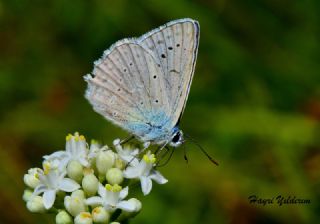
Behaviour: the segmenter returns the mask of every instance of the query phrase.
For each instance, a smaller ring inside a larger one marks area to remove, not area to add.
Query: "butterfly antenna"
[[[197,146],[198,146],[198,147],[207,157],[211,162],[218,166],[219,165],[217,161],[212,158],[201,146],[199,143],[188,135],[186,134],[184,134],[185,136],[186,137]]]
[[[182,145],[184,152],[184,158],[187,164],[188,164],[188,160],[187,153],[185,145]]]

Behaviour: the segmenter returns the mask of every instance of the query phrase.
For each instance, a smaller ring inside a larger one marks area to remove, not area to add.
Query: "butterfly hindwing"
[[[162,110],[169,110],[168,97],[163,89],[165,89],[163,81],[160,77],[162,72],[160,68],[153,57],[152,53],[136,44],[134,40],[127,39],[119,42],[105,52],[103,58],[96,62],[92,74],[85,77],[89,85],[86,93],[86,97],[93,106],[96,111],[110,121],[140,137],[145,134],[148,128],[148,124],[152,123],[153,115]]]

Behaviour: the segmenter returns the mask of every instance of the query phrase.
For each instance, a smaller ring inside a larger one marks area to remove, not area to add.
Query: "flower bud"
[[[92,173],[85,175],[82,181],[82,185],[83,189],[88,196],[92,196],[96,194],[98,189],[98,186],[99,182],[96,176]]]
[[[83,175],[83,167],[79,162],[75,160],[72,160],[68,163],[67,168],[67,173],[70,178],[78,182],[81,182]]]
[[[115,139],[113,142],[113,144],[116,149],[116,150],[120,150],[118,149],[122,150],[122,147],[120,143],[122,141],[119,139]]]
[[[74,223],[77,224],[92,224],[93,222],[91,214],[87,212],[82,212],[76,216],[74,220]]]
[[[135,210],[132,212],[140,212],[141,208],[142,208],[142,204],[139,200],[135,198],[132,198],[127,201],[131,202],[135,204]]]
[[[82,192],[81,190],[79,191],[75,191],[78,193],[72,193],[71,196],[66,196],[64,200],[64,204],[67,211],[73,216],[77,216],[79,213],[87,211],[86,210],[86,206],[84,200],[84,196],[83,196],[79,193]]]
[[[134,210],[130,212],[126,211],[122,211],[121,215],[118,218],[119,221],[127,220],[129,218],[135,217],[140,211],[142,207],[142,206],[141,202],[137,199],[136,198],[132,198],[127,201],[133,204],[134,204],[135,209]]]
[[[108,170],[109,169],[114,165],[115,157],[115,153],[110,150],[106,150],[108,151],[103,150],[98,153],[96,161],[96,165],[97,169],[100,174],[105,175]]]
[[[22,197],[25,202],[29,201],[33,193],[31,190],[26,189],[25,191],[24,189],[23,197]]]
[[[85,194],[83,190],[77,190],[73,192],[72,191],[71,197],[77,197],[83,199],[81,200],[85,200]]]
[[[126,164],[122,159],[118,158],[116,158],[114,166],[119,169],[122,170],[124,170],[126,166]]]
[[[70,215],[64,210],[60,211],[56,216],[56,224],[72,224],[73,222],[73,221]]]
[[[29,187],[33,189],[37,186],[39,185],[40,181],[38,177],[38,172],[39,168],[32,168],[28,170],[28,174],[25,174],[24,177],[24,183]]]
[[[117,184],[121,184],[123,180],[124,176],[123,178],[123,173],[120,169],[116,168],[112,168],[107,171],[106,178],[109,184],[110,183],[112,185]]]
[[[102,207],[97,207],[93,209],[92,214],[93,221],[97,223],[108,223],[110,218],[110,216],[109,212],[108,212]]]
[[[28,201],[26,207],[27,205],[27,209],[31,212],[38,213],[42,213],[46,212],[46,210],[43,203],[43,198],[40,196],[32,196]]]

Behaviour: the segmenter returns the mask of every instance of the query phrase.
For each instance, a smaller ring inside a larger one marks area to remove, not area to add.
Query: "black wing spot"
[[[157,103],[160,101],[156,100],[154,101]]]
[[[121,89],[119,87],[117,91],[121,91]]]
[[[164,42],[162,40],[158,40],[157,43],[160,44]]]
[[[155,79],[158,77],[155,75],[152,77]]]
[[[160,63],[159,65],[158,63],[158,67],[161,67]]]
[[[179,74],[181,72],[176,71],[178,70],[173,69],[168,72],[170,72]]]
[[[125,72],[128,70],[125,68],[122,70]]]
[[[143,102],[140,102],[141,105],[143,105]]]
[[[168,47],[168,50],[172,50],[173,49],[170,45],[170,47]]]
[[[161,54],[162,59],[163,58],[166,58],[166,55],[165,54]]]
[[[131,61],[129,65],[132,66],[133,64]]]
[[[180,44],[176,44],[176,47],[180,47]]]

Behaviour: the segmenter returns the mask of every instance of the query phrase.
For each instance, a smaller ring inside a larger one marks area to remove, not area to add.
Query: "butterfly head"
[[[177,128],[175,128],[173,133],[172,136],[170,144],[170,146],[174,147],[178,147],[182,144],[184,143],[183,132]]]

